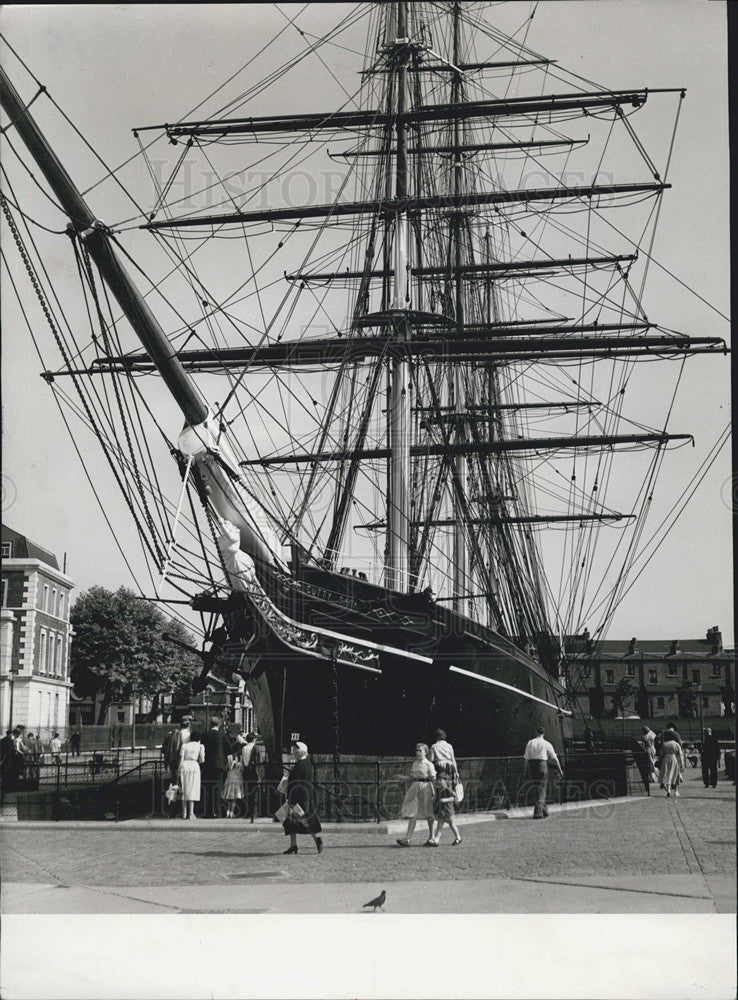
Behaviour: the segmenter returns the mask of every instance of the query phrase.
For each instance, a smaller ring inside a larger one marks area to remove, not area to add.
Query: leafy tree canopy
[[[621,678],[616,684],[613,692],[611,696],[613,705],[617,712],[624,713],[626,703],[631,699],[636,692],[631,682],[628,678]]]
[[[70,612],[70,618],[75,634],[71,649],[71,679],[79,696],[94,696],[101,692],[103,697],[98,721],[104,718],[110,703],[130,698],[133,692],[138,696],[154,697],[161,692],[178,690],[187,685],[202,665],[197,656],[163,638],[164,633],[187,644],[195,645],[194,637],[178,622],[169,619],[151,603],[140,599],[124,586],[113,592],[102,587],[94,586],[78,597]]]

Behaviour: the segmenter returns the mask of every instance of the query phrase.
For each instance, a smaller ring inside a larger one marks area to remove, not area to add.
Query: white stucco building
[[[70,692],[69,667],[72,627],[69,621],[70,595],[74,585],[70,577],[60,570],[56,556],[17,532],[2,525],[2,630],[0,636],[0,729],[3,734],[10,725],[24,724],[30,732],[40,732],[45,741],[52,731],[66,727]]]

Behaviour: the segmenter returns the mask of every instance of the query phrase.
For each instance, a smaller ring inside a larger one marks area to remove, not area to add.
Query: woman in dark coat
[[[322,829],[317,813],[316,796],[312,778],[312,769],[307,759],[308,749],[304,743],[298,742],[293,745],[294,765],[288,779],[286,794],[287,802],[291,809],[283,824],[285,833],[290,836],[291,844],[285,854],[294,854],[298,853],[297,835],[309,833],[315,842],[319,854],[323,850],[323,841],[319,835]],[[304,813],[300,815],[295,814],[292,809],[299,805]]]

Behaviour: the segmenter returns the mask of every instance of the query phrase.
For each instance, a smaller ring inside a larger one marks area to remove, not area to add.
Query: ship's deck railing
[[[382,562],[358,556],[352,556],[333,549],[336,569],[340,573],[361,578],[377,586],[385,586],[385,566]],[[450,573],[445,573],[441,568],[434,566],[432,570],[432,577],[430,584],[434,592],[440,595],[451,595],[454,589],[453,578]],[[408,592],[412,587],[416,587],[416,582],[408,569],[400,577],[399,582],[396,575],[393,589],[403,592]],[[330,550],[326,550],[326,554],[330,554]]]

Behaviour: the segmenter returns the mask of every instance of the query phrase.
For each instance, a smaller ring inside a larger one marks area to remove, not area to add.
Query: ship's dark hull
[[[434,729],[441,727],[448,733],[459,756],[520,755],[538,725],[544,727],[551,740],[561,749],[562,737],[568,734],[568,722],[554,706],[533,701],[518,693],[433,666],[422,677],[398,663],[380,676],[361,676],[349,667],[337,665],[335,689],[332,664],[324,660],[289,658],[278,654],[261,658],[261,681],[247,685],[256,705],[257,718],[265,736],[270,729],[275,735],[269,742],[275,747],[286,748],[293,737],[305,741],[314,753],[331,754],[411,755],[417,741],[431,742]],[[271,701],[269,714],[259,710],[258,684],[268,684]],[[488,666],[481,657],[463,659],[467,669],[480,675]],[[519,664],[509,663],[495,669],[495,677],[521,673]],[[333,708],[337,706],[337,726]]]
[[[231,641],[249,641],[241,666],[270,758],[276,762],[294,737],[305,741],[312,752],[326,754],[412,755],[416,741],[431,741],[435,728],[445,729],[459,756],[518,755],[540,725],[559,748],[571,725],[563,710],[563,689],[541,666],[509,640],[433,604],[421,595],[402,595],[320,569],[292,579],[262,570],[259,574],[264,596],[247,597],[226,616]]]

